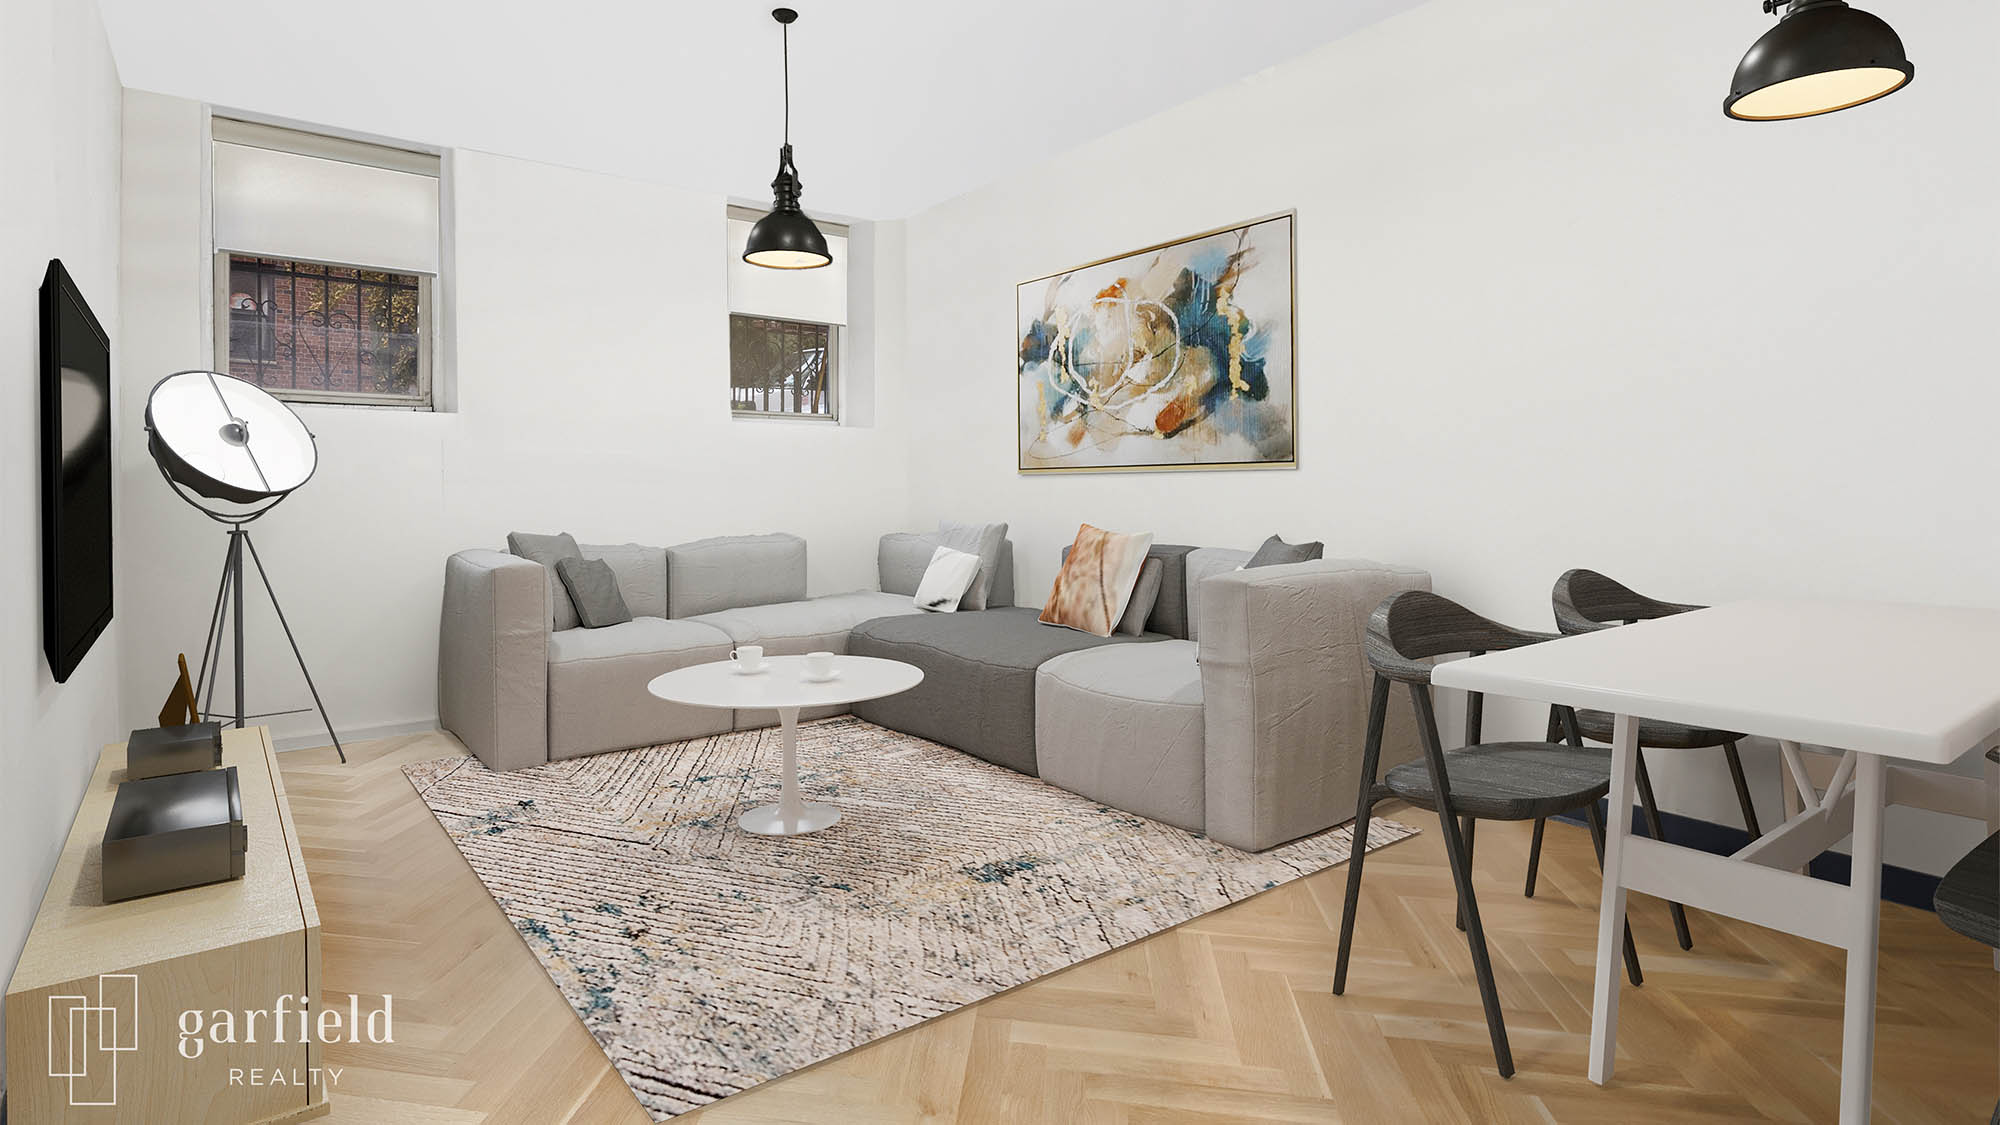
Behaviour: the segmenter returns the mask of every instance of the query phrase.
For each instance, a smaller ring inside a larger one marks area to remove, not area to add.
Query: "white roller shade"
[[[439,179],[428,175],[217,140],[213,147],[214,232],[217,249],[436,275],[439,257]]]
[[[728,233],[727,283],[730,312],[837,325],[847,324],[848,238],[820,224],[834,262],[822,268],[802,270],[781,270],[749,265],[742,258],[753,222],[731,216],[727,221]]]

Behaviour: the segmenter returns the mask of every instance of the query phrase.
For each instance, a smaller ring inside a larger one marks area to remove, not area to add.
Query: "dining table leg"
[[[1799,748],[1796,744],[1780,741],[1781,754],[1778,768],[1782,802],[1783,820],[1788,823],[1803,812],[1807,803],[1800,791],[1800,786],[1806,783],[1795,771],[1803,766]],[[1794,873],[1804,876],[1809,874],[1809,867],[1803,864],[1794,869]]]
[[[1984,804],[1986,829],[1989,835],[2000,831],[2000,741],[1986,748],[1984,756]],[[1993,963],[1996,972],[2000,972],[2000,948],[1993,952]]]
[[[1614,718],[1605,847],[1593,997],[1589,1078],[1600,1086],[1610,1080],[1614,1069],[1621,956],[1627,897],[1622,875],[1624,844],[1630,831],[1636,769],[1638,718],[1620,714]]]
[[[1845,1125],[1861,1125],[1869,1120],[1871,1095],[1878,957],[1886,769],[1882,756],[1857,753],[1849,899],[1853,912],[1847,952],[1841,1063],[1840,1121]]]

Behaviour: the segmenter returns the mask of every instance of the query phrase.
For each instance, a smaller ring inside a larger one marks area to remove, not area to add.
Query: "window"
[[[835,417],[839,329],[831,325],[734,314],[730,315],[732,411],[739,413],[759,413]]]
[[[221,118],[213,120],[215,343],[217,369],[256,383],[283,400],[427,409],[433,406],[433,371],[438,350],[439,164],[437,156]]]
[[[226,371],[284,397],[307,401],[364,401],[374,403],[425,405],[429,404],[428,319],[421,314],[430,303],[431,280],[429,276],[225,253],[228,293]]]
[[[846,319],[848,228],[822,221],[818,224],[828,241],[834,263],[819,269],[794,271],[763,269],[740,261],[749,231],[762,212],[730,207],[728,215],[728,300],[730,316],[730,399],[732,412],[739,417],[772,416],[837,420],[839,416],[839,378],[842,332]]]

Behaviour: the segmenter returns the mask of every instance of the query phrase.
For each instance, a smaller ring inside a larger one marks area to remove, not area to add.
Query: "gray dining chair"
[[[1597,572],[1573,568],[1556,581],[1551,597],[1558,627],[1563,634],[1575,635],[1705,608],[1697,605],[1667,602],[1645,596]],[[1743,735],[1727,731],[1642,718],[1639,725],[1636,784],[1647,835],[1665,840],[1644,749],[1687,750],[1721,747],[1731,776],[1746,830],[1754,840],[1762,833],[1736,745]],[[1608,744],[1612,739],[1614,717],[1604,711],[1578,710],[1575,716],[1584,739]],[[1545,821],[1535,823],[1524,894],[1534,896]],[[1684,951],[1693,946],[1683,905],[1671,901],[1669,905],[1678,943]],[[1549,719],[1550,738],[1554,739],[1558,724],[1553,707]]]
[[[2000,948],[2000,833],[1995,833],[1954,864],[1940,882],[1934,896],[1934,908],[1940,921],[1954,931],[1992,948]],[[1996,1103],[1990,1125],[2000,1125],[2000,1103]],[[1989,758],[2000,763],[2000,748],[1987,751]]]
[[[1449,752],[1443,750],[1430,691],[1432,657],[1498,651],[1554,639],[1556,635],[1517,630],[1488,620],[1449,600],[1426,591],[1409,591],[1386,599],[1372,613],[1364,648],[1372,673],[1372,692],[1333,988],[1335,995],[1344,993],[1372,809],[1380,800],[1399,799],[1437,813],[1457,893],[1460,928],[1466,931],[1495,1059],[1503,1078],[1515,1072],[1472,882],[1474,827],[1477,820],[1530,820],[1579,809],[1585,812],[1601,869],[1605,836],[1596,803],[1609,791],[1609,749],[1585,747],[1568,708],[1561,711],[1569,732],[1567,745],[1533,741],[1481,743],[1482,695],[1474,692],[1468,700],[1466,746]],[[1406,684],[1415,708],[1423,751],[1421,759],[1397,765],[1377,778],[1392,681]],[[1624,958],[1633,985],[1643,981],[1629,926],[1624,932]]]

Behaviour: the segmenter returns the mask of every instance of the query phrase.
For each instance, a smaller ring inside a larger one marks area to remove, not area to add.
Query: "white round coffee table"
[[[767,656],[762,673],[740,674],[731,660],[698,665],[663,673],[649,682],[647,691],[662,699],[680,704],[737,710],[777,710],[782,724],[783,772],[779,804],[746,811],[737,820],[745,831],[762,835],[798,835],[828,828],[840,820],[840,811],[832,804],[803,802],[798,788],[797,727],[800,708],[840,705],[891,695],[913,688],[924,679],[922,671],[913,665],[886,659],[841,655],[834,658],[835,677],[822,682],[804,679],[804,656]]]

